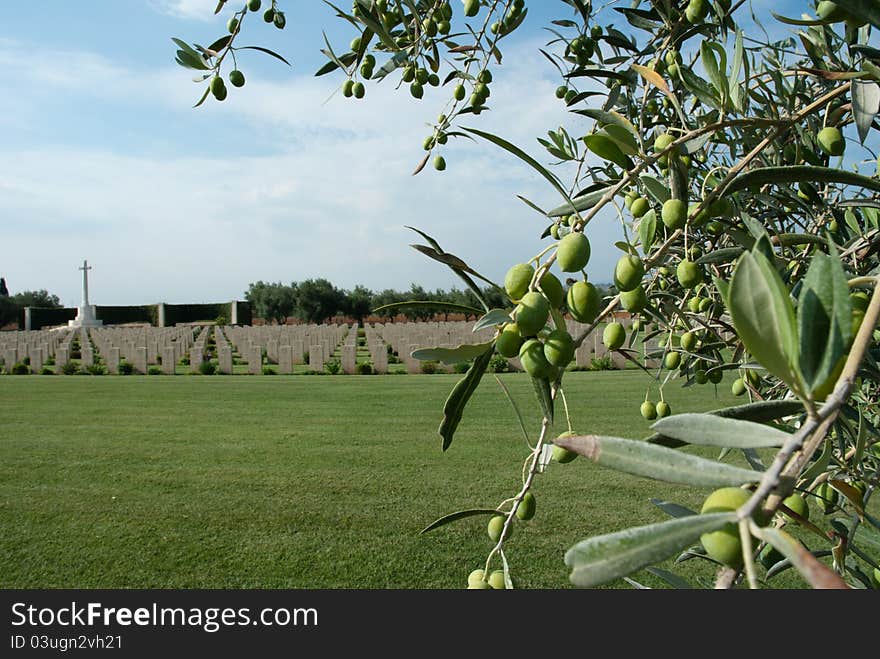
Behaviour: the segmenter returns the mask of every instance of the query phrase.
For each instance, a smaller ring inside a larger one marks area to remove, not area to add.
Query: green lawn
[[[436,517],[461,508],[494,506],[517,491],[526,448],[509,404],[490,374],[484,379],[448,452],[442,454],[436,429],[445,397],[459,375],[412,376],[260,377],[122,377],[2,376],[0,384],[0,588],[427,588],[464,586],[468,573],[483,563],[491,545],[485,531],[486,517],[472,518],[421,536],[417,532]],[[522,587],[568,587],[563,551],[586,536],[667,518],[647,500],[658,497],[697,507],[709,491],[677,487],[608,471],[580,459],[568,465],[553,464],[535,485],[538,513],[530,523],[519,523],[507,549],[514,579]],[[644,436],[649,426],[637,413],[650,379],[638,371],[569,373],[566,378],[568,402],[576,431]],[[674,382],[664,392],[674,412],[705,410],[735,403],[728,386],[681,388]],[[538,426],[538,410],[525,375],[501,376],[520,403],[530,429]],[[684,574],[710,578],[714,571],[702,560],[682,564]],[[660,585],[651,575],[641,574],[646,583]]]

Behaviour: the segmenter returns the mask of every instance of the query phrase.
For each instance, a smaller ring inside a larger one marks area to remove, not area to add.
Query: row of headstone
[[[0,360],[8,373],[16,363],[29,359],[32,371],[39,372],[50,358],[55,358],[58,348],[64,345],[66,338],[72,335],[73,331],[65,328],[64,330],[54,331],[45,330],[27,331],[13,331],[0,333]]]
[[[230,342],[247,363],[249,373],[258,374],[262,372],[264,353],[268,363],[278,364],[280,373],[291,373],[295,364],[303,364],[307,359],[310,370],[324,371],[324,364],[332,358],[339,344],[350,331],[347,325],[332,326],[283,326],[242,327],[227,327],[223,328]]]
[[[82,328],[83,333],[87,332],[105,362],[109,373],[116,374],[120,363],[123,359],[131,363],[135,371],[143,374],[147,373],[149,367],[161,361],[163,373],[174,374],[177,362],[190,351],[197,330],[190,326],[168,328],[139,327],[135,328],[118,327]],[[82,347],[82,361],[86,364],[92,363],[94,355],[85,342],[81,341]]]

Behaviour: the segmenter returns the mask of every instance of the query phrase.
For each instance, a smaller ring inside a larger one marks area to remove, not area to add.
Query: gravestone
[[[293,371],[292,351],[291,346],[282,344],[278,349],[278,356],[279,374],[291,374]]]
[[[86,367],[90,366],[94,364],[94,355],[93,351],[91,347],[85,347],[80,350],[81,356],[80,361],[82,366]]]
[[[218,355],[219,369],[221,373],[231,375],[233,372],[232,349],[228,347],[221,347],[218,351]]]
[[[419,346],[411,343],[406,351],[404,359],[407,367],[407,373],[412,374],[421,373],[421,361],[416,359],[411,356],[411,353],[419,349]]]
[[[356,353],[357,349],[355,345],[344,345],[342,348],[342,355],[341,364],[343,372],[347,374],[354,374],[356,371]]]
[[[61,373],[64,366],[68,363],[69,359],[69,349],[65,347],[59,347],[56,351],[55,362],[56,360],[56,372]]]
[[[376,373],[385,374],[388,372],[388,367],[387,352],[384,345],[380,345],[372,356],[373,368]]]
[[[262,348],[258,345],[252,345],[248,353],[248,372],[251,374],[258,375],[262,373]]]
[[[31,347],[29,351],[30,365],[32,373],[39,374],[42,369],[43,361],[43,353],[41,347]]]
[[[106,361],[108,373],[113,375],[118,374],[118,369],[120,358],[120,351],[118,347],[110,347],[106,355]]]
[[[200,371],[200,368],[203,361],[203,353],[201,347],[194,345],[190,352],[190,372],[196,373]]]
[[[5,351],[4,363],[5,361],[5,369],[6,373],[11,373],[13,367],[17,361],[17,349],[13,348],[10,348]]]
[[[176,370],[176,364],[177,362],[175,345],[165,346],[162,350],[162,373],[170,375],[174,375]]]
[[[294,339],[291,344],[292,352],[293,364],[303,364],[304,360],[303,358],[305,350],[304,341],[301,339]]]
[[[143,374],[147,374],[147,350],[145,346],[135,347],[135,352],[134,367],[137,372]]]
[[[314,344],[309,346],[309,366],[311,370],[318,372],[324,371],[323,345],[319,344]]]

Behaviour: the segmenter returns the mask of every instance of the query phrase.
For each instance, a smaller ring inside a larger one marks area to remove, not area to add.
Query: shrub
[[[56,363],[55,358],[53,355],[52,357],[48,357],[44,364],[47,366],[54,366]]]
[[[438,369],[438,362],[433,360],[422,361],[420,366],[420,370],[422,374],[435,374]]]
[[[357,331],[357,336],[360,337],[364,337],[366,336],[365,329],[361,327]]]
[[[27,375],[30,373],[30,369],[28,365],[22,362],[17,362],[19,363],[14,364],[10,372],[14,375]]]
[[[55,374],[54,370],[46,366],[45,366],[41,369],[40,374],[43,375],[53,375]]]
[[[502,373],[511,371],[510,365],[506,358],[501,355],[496,354],[490,359],[489,370],[495,373]]]
[[[126,360],[121,360],[118,365],[118,373],[121,375],[130,375],[134,373],[134,365]]]
[[[332,359],[325,364],[325,371],[331,375],[335,375],[339,373],[341,369],[341,365],[339,361],[335,359]]]
[[[455,373],[460,374],[466,373],[469,369],[471,365],[471,362],[459,362],[453,365],[453,369]],[[494,372],[499,372],[498,370]],[[491,369],[491,363],[490,366]]]
[[[163,373],[161,367],[154,365],[148,367],[148,375],[160,375]]]
[[[219,315],[214,319],[214,324],[218,326],[224,326],[229,324],[227,318],[223,315]]]
[[[265,375],[277,375],[277,371],[273,368],[270,366],[266,365],[262,367],[262,374]]]
[[[67,375],[73,375],[77,373],[79,369],[77,363],[69,361],[63,365],[61,369],[62,374]]]
[[[180,360],[180,364],[185,365],[190,365],[190,360],[189,356],[183,356]]]
[[[212,361],[206,360],[201,362],[199,366],[199,373],[203,375],[213,375],[216,371],[217,367]],[[263,371],[265,375],[266,374],[265,367]]]
[[[30,364],[30,358],[31,357],[28,356],[24,357],[21,363],[22,363],[29,366]]]
[[[594,371],[611,370],[615,370],[616,368],[611,358],[611,357],[606,356],[599,358],[592,358],[591,363],[590,370]]]
[[[360,363],[356,365],[356,373],[359,375],[371,375],[374,373],[372,365],[369,363]]]
[[[86,367],[86,370],[89,375],[99,376],[104,375],[107,373],[106,369],[104,365],[99,363],[95,363]]]

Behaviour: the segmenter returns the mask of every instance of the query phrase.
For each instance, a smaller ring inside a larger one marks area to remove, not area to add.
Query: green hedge
[[[237,301],[237,319],[239,325],[252,325],[253,319],[252,308],[250,302],[244,301]],[[231,319],[231,314],[226,317]]]
[[[156,326],[158,322],[158,305],[140,305],[138,306],[96,306],[96,317],[103,322],[104,325],[110,325],[130,323],[149,323]]]
[[[77,308],[50,308],[30,307],[31,321],[31,329],[35,330],[50,326],[66,325],[69,320],[75,319],[77,312]],[[25,311],[23,307],[19,311],[19,328],[25,329]]]
[[[231,303],[208,303],[204,304],[185,304],[177,305],[165,304],[165,319],[166,325],[171,326],[181,323],[189,323],[203,321],[211,322],[221,316],[230,321],[232,316]],[[252,316],[249,302],[238,301],[237,306],[239,324],[248,325],[252,324]]]
[[[173,326],[179,323],[189,323],[201,321],[213,322],[219,315],[231,320],[231,303],[211,303],[207,304],[165,304],[165,326]],[[148,323],[154,326],[158,326],[158,305],[134,305],[132,306],[96,306],[96,317],[106,325],[133,323]],[[76,319],[77,308],[45,308],[31,307],[31,329],[37,330],[49,326],[66,325],[69,320]],[[244,325],[252,325],[252,310],[249,302],[237,301],[238,323]],[[19,327],[24,328],[24,308],[19,308],[18,313]]]

